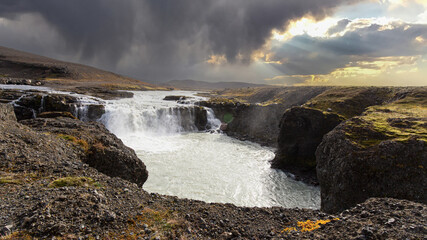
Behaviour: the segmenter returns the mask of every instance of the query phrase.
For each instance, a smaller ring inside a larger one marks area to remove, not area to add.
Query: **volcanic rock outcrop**
[[[51,118],[43,119],[39,118],[24,120],[19,123],[29,126],[33,129],[40,132],[54,134],[60,138],[67,140],[76,145],[82,160],[90,166],[107,175],[113,177],[119,177],[142,186],[148,177],[148,173],[145,166],[132,149],[124,145],[121,140],[107,130],[101,123],[93,122],[83,122],[76,119],[60,117],[61,118]]]
[[[401,99],[386,105],[370,107],[363,115],[352,118],[342,124],[326,135],[316,152],[317,164],[317,174],[321,187],[322,210],[329,212],[336,212],[346,209],[364,201],[370,197],[389,197],[412,200],[420,202],[427,203],[427,92],[424,87],[406,92]]]
[[[315,168],[316,162],[314,155],[317,147],[322,140],[323,136],[334,128],[345,119],[337,114],[325,112],[320,110],[301,107],[293,107],[285,112],[281,120],[278,142],[279,147],[272,165],[275,168],[280,168],[285,169],[291,167],[295,167],[305,169],[307,170]]]
[[[344,120],[362,113],[369,106],[382,104],[386,101],[391,99],[395,90],[391,88],[363,87],[337,87],[325,91],[316,97],[310,100],[301,107],[295,107],[286,111],[283,115],[280,122],[280,130],[278,140],[278,149],[275,158],[272,163],[272,167],[288,170],[293,170],[294,168],[313,169],[316,165],[316,159],[315,152],[324,135],[333,129]]]

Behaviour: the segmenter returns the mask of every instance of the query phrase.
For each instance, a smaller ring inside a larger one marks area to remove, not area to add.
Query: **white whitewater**
[[[149,177],[143,188],[147,191],[212,202],[232,203],[239,206],[253,206],[264,207],[275,206],[309,208],[320,208],[320,193],[319,188],[306,185],[288,178],[283,172],[270,168],[269,162],[274,156],[273,150],[253,143],[239,141],[218,133],[198,132],[194,124],[194,117],[192,109],[192,103],[203,98],[193,96],[195,92],[179,91],[153,91],[151,92],[134,92],[134,98],[106,101],[106,112],[101,119],[108,129],[119,137],[127,145],[135,150],[138,156],[146,165],[149,172]],[[195,97],[185,104],[161,100],[168,95],[182,95]],[[208,126],[214,130],[218,129],[221,123],[214,115],[213,110],[207,109],[208,121]]]

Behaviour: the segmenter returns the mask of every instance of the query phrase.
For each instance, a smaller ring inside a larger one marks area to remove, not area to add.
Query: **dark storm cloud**
[[[347,31],[344,35],[331,38],[322,38],[312,37],[307,35],[297,36],[279,47],[272,49],[275,54],[274,60],[283,62],[281,64],[276,64],[276,68],[286,75],[328,74],[339,68],[354,65],[354,61],[361,61],[372,62],[384,57],[415,56],[427,54],[427,45],[421,41],[427,38],[427,25],[417,24],[410,24],[394,23],[385,27],[376,24],[372,24],[363,28],[359,28]],[[364,65],[363,68],[371,68],[374,66]]]
[[[162,1],[154,0],[143,1],[143,8],[148,8],[143,22],[148,22],[150,26],[144,25],[143,30],[150,39],[154,39],[168,45],[173,45],[183,39],[190,39],[198,34],[202,35],[208,50],[214,54],[225,55],[228,60],[232,62],[239,56],[248,62],[251,53],[263,46],[270,35],[272,29],[282,29],[290,20],[302,17],[307,14],[320,18],[326,15],[334,7],[345,1],[333,0],[322,1],[314,0],[299,1],[295,0],[290,1],[276,0],[208,0],[201,1],[187,0],[166,0]]]
[[[43,17],[47,23],[58,32],[61,37],[58,41],[65,41],[65,49],[54,49],[40,54],[49,55],[53,52],[62,51],[71,54],[80,52],[82,61],[104,67],[114,68],[119,62],[118,71],[128,71],[143,78],[173,78],[177,74],[183,74],[192,66],[205,60],[212,54],[225,55],[229,62],[249,62],[251,53],[264,45],[269,37],[272,29],[280,29],[292,20],[308,14],[320,19],[329,13],[338,5],[358,1],[356,0],[308,0],[304,1],[296,0],[148,0],[141,1],[135,0],[118,1],[114,0],[77,0],[69,1],[47,0],[1,0],[0,5],[0,16],[14,20],[24,13],[37,14]]]
[[[321,41],[319,47],[325,48],[329,51],[337,54],[350,55],[357,55],[375,57],[402,56],[408,56],[425,54],[427,49],[425,44],[422,44],[416,40],[417,37],[421,37],[427,40],[427,25],[417,24],[412,24],[392,23],[390,29],[385,28],[377,24],[373,24],[367,27],[348,32],[341,37],[337,38],[333,38],[325,41]]]
[[[66,50],[70,52],[81,52],[83,58],[87,59],[93,58],[97,53],[104,57],[106,62],[114,61],[122,56],[123,52],[132,42],[134,21],[136,13],[134,5],[131,1],[99,0],[77,0],[69,1],[47,0],[2,0],[0,3],[0,14],[7,18],[13,19],[24,13],[34,14],[38,14],[42,16],[50,26],[54,28],[62,37],[61,41],[66,41]],[[52,51],[58,51],[58,49],[52,49]],[[32,37],[28,36],[29,40]]]
[[[0,3],[0,12],[4,17],[13,19],[24,13],[41,15],[51,27],[58,31],[61,37],[60,41],[66,41],[66,51],[73,53],[77,51],[81,53],[82,58],[87,59],[98,57],[103,57],[107,63],[112,62],[122,56],[123,52],[132,42],[134,20],[136,12],[132,3],[128,1],[100,0],[77,0],[69,1],[47,0],[2,0]],[[52,49],[53,52],[61,49]],[[32,37],[28,36],[29,40]]]

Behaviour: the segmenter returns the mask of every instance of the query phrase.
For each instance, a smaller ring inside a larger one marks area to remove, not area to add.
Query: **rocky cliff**
[[[272,163],[272,167],[284,169],[289,171],[302,170],[308,171],[312,168],[313,176],[316,163],[315,152],[324,135],[333,129],[343,121],[353,116],[359,115],[366,110],[367,107],[381,104],[391,99],[397,90],[392,88],[364,87],[335,87],[328,90],[311,99],[301,107],[295,107],[286,111],[281,118],[280,125],[280,130],[278,138],[278,148],[275,158]]]
[[[427,202],[427,109],[427,88],[422,88],[400,91],[393,102],[385,105],[370,107],[366,112],[343,123],[326,135],[316,152],[317,164],[317,174],[321,187],[322,210],[329,212],[337,212],[360,203],[373,196],[380,197],[390,197],[413,200],[425,203]]]
[[[334,128],[345,119],[344,118],[334,113],[326,112],[320,110],[302,107],[293,107],[284,113],[280,122],[280,130],[278,140],[278,149],[276,152],[276,156],[271,165],[275,168],[285,169],[294,167],[307,170],[314,169],[316,165],[316,161],[314,156],[316,148],[322,140],[323,136]]]
[[[226,124],[224,128],[226,134],[233,137],[243,140],[248,140],[276,148],[278,136],[280,119],[286,109],[295,106],[299,106],[328,89],[327,87],[289,87],[285,88],[273,87],[265,87],[261,88],[227,89],[214,92],[208,95],[211,99],[209,101],[199,103],[203,106],[211,107],[215,113],[216,117]]]
[[[282,105],[274,104],[266,106],[261,106],[253,104],[246,104],[238,102],[222,101],[214,100],[216,101],[201,102],[200,105],[212,108],[215,114],[216,118],[220,119],[223,124],[222,129],[227,135],[242,140],[248,140],[269,146],[276,146],[277,142],[278,119],[284,110],[284,106]]]

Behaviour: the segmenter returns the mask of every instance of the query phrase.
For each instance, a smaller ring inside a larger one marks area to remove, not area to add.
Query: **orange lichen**
[[[298,230],[294,227],[288,227],[284,228],[281,232],[282,233],[286,232],[289,233],[293,231],[297,231]]]
[[[66,140],[74,144],[79,146],[86,152],[87,152],[89,148],[89,144],[85,140],[81,139],[79,139],[71,135],[59,134],[58,133],[58,137],[62,139]]]
[[[310,220],[297,222],[297,227],[287,227],[282,230],[282,233],[286,232],[289,233],[293,231],[307,232],[315,230],[321,227],[320,226],[328,223],[332,221],[337,221],[340,219],[338,218],[334,218],[332,219],[322,220],[312,221]]]

